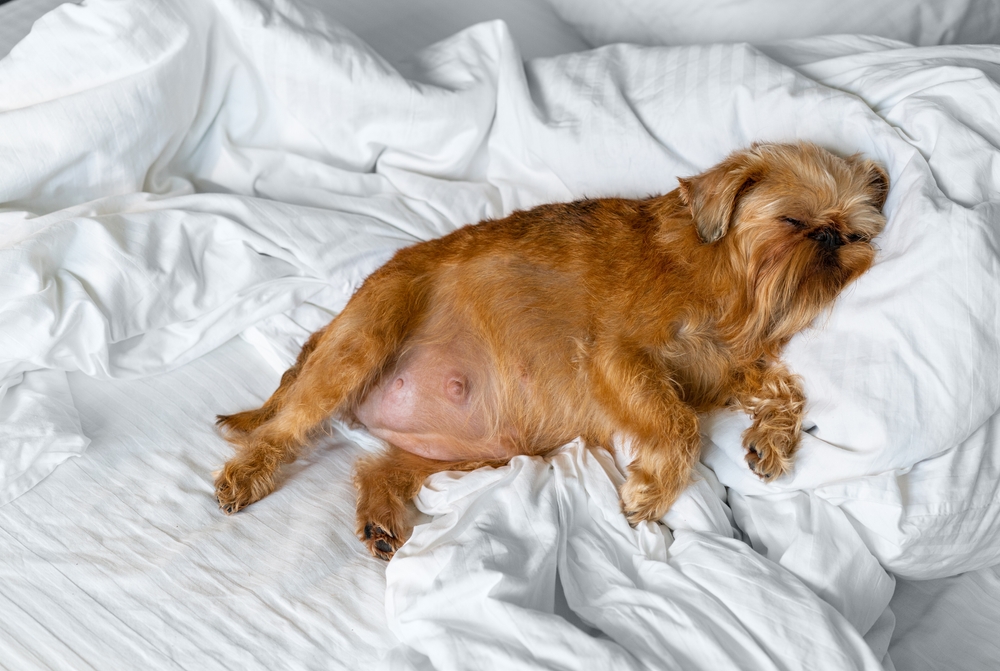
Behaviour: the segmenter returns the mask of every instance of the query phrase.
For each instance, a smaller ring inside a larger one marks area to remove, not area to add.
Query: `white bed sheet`
[[[7,621],[20,623],[16,634],[10,640],[12,658],[40,668],[60,668],[53,661],[68,662],[69,666],[105,666],[102,654],[117,654],[124,660],[131,659],[153,661],[167,669],[170,664],[208,668],[202,660],[216,660],[221,667],[259,664],[261,669],[275,663],[273,652],[253,645],[254,641],[268,640],[272,647],[283,648],[307,664],[320,659],[332,650],[359,652],[356,658],[347,653],[350,663],[344,668],[356,668],[354,662],[368,662],[378,658],[391,638],[385,637],[384,620],[376,616],[364,598],[339,599],[336,607],[342,610],[344,602],[359,606],[357,611],[349,611],[344,620],[334,620],[330,630],[328,612],[314,619],[304,616],[300,619],[316,626],[304,635],[289,629],[302,611],[308,612],[316,606],[303,592],[331,575],[340,576],[338,560],[325,562],[317,574],[302,577],[295,570],[287,585],[276,568],[296,567],[302,561],[298,550],[305,547],[319,550],[330,536],[336,538],[332,552],[337,556],[353,547],[355,553],[360,551],[349,535],[342,536],[351,525],[335,522],[318,509],[315,519],[301,508],[301,498],[264,524],[268,531],[261,530],[254,521],[245,521],[255,542],[248,545],[259,552],[266,544],[265,557],[246,551],[247,529],[229,531],[238,538],[224,548],[215,548],[218,553],[194,558],[184,552],[205,553],[199,547],[206,535],[228,540],[226,534],[218,531],[218,515],[210,505],[185,523],[177,523],[195,493],[199,501],[211,502],[210,487],[204,475],[205,462],[181,455],[185,470],[178,471],[171,456],[149,468],[142,459],[131,464],[139,470],[130,471],[127,462],[138,456],[159,453],[157,449],[171,433],[181,445],[192,439],[169,414],[144,412],[141,416],[164,415],[150,425],[160,425],[156,431],[147,428],[134,420],[142,411],[108,419],[100,416],[115,402],[127,408],[131,400],[142,406],[142,385],[186,372],[205,392],[197,397],[207,406],[209,415],[219,409],[215,404],[221,397],[239,407],[247,404],[243,398],[225,397],[226,392],[201,379],[203,373],[193,373],[205,358],[173,373],[141,382],[83,382],[84,398],[113,399],[106,403],[90,404],[80,400],[79,374],[71,374],[71,387],[86,435],[95,440],[86,453],[87,469],[79,470],[84,460],[71,461],[60,469],[42,485],[0,511],[11,516],[2,528],[13,538],[26,539],[11,542],[11,561],[3,564],[5,568],[25,568],[11,573],[11,584],[24,599],[13,598]],[[236,616],[245,603],[252,603],[266,614],[255,613],[245,626],[232,624],[227,620],[208,618],[208,634],[193,633],[207,611],[164,608],[165,615],[157,614],[154,604],[170,600],[173,605],[184,603],[187,589],[209,599],[204,604],[221,604],[221,611]],[[322,502],[331,482],[337,483],[334,510],[349,509],[352,495],[346,484],[346,475],[353,452],[349,449],[334,458],[322,483],[313,481],[308,474],[318,468],[294,469],[291,483],[316,482],[313,494]],[[378,564],[362,556],[359,568],[345,571],[354,594],[370,595],[372,586],[377,591],[385,586],[378,584]],[[90,454],[104,437],[100,428],[106,423],[121,440],[121,447],[109,450],[110,459],[103,464]],[[114,511],[115,505],[108,505],[108,499],[132,501],[119,508],[114,520],[126,522],[131,518],[131,526],[121,523],[130,533],[119,535],[109,533],[108,529],[120,529],[95,512]],[[283,531],[292,530],[292,560],[286,561],[284,543],[272,548],[268,534],[275,528]],[[170,531],[169,520],[174,520],[176,527],[197,537],[189,543],[180,532],[169,539],[179,539],[183,552],[171,554],[172,546],[161,533]],[[151,405],[159,410],[173,394],[185,395],[179,384],[167,382],[167,395],[151,391]],[[92,629],[102,629],[119,646],[118,652],[110,652],[95,644]],[[38,585],[43,585],[38,602],[49,606],[33,613],[35,620],[21,615]],[[249,577],[249,582],[230,583],[214,592],[207,585],[226,585],[232,566],[240,565]],[[240,658],[236,647],[227,646],[224,639],[231,638],[247,642],[247,649],[258,651]],[[345,632],[357,634],[359,630],[373,633],[371,646],[357,645]],[[116,398],[108,390],[119,385],[137,385],[126,399]],[[163,489],[145,488],[137,484],[158,469],[163,471],[155,479]],[[63,592],[74,595],[74,606],[64,618],[58,614],[67,610],[60,606]],[[967,657],[970,665],[994,658],[988,647],[977,649],[984,654]],[[196,424],[200,410],[189,407],[175,415]],[[157,619],[177,624],[174,633],[157,632]],[[178,563],[157,564],[153,559],[161,551],[170,558],[177,557]],[[257,387],[253,393],[258,399],[265,395],[276,379],[272,374],[262,393]],[[74,475],[95,485],[86,492],[72,479]],[[262,634],[272,624],[283,635],[269,639]],[[899,606],[915,611],[914,598],[898,599]],[[63,516],[77,524],[77,531],[56,524]],[[289,516],[294,509],[294,517],[308,515],[308,523],[303,526]],[[73,562],[83,566],[79,575],[64,568]],[[213,467],[220,463],[218,438],[212,436],[216,446]],[[135,486],[137,499],[122,496],[121,491],[133,491],[129,485]],[[208,373],[210,377],[229,369],[228,364]],[[20,518],[8,511],[18,511],[18,506],[26,506]],[[45,660],[38,657],[45,654],[66,655]],[[267,595],[264,604],[257,603],[257,593]],[[56,640],[60,635],[71,643],[62,646]],[[399,53],[399,63],[406,68],[406,56]],[[86,511],[94,518],[92,524],[79,511]],[[150,570],[144,573],[134,569],[137,563]],[[171,570],[176,570],[182,579],[170,578]],[[161,591],[163,581],[176,587]],[[244,345],[231,343],[222,352]],[[244,363],[249,358],[241,353],[236,359]],[[129,540],[139,547],[133,556]],[[63,538],[76,540],[58,547]],[[119,601],[125,604],[123,611],[113,605]],[[143,531],[157,530],[146,539]],[[307,535],[316,545],[302,542]],[[125,476],[118,476],[118,469],[125,467]],[[46,551],[53,551],[51,560],[44,557]],[[987,606],[983,606],[983,615],[992,613]],[[161,520],[164,504],[169,513]],[[112,488],[105,488],[104,482],[114,483]],[[280,493],[273,498],[276,503],[281,501]],[[50,529],[62,529],[57,533],[50,535]],[[96,391],[103,385],[109,385],[107,390]],[[89,659],[99,660],[100,664],[90,664]],[[29,549],[35,542],[38,553]],[[343,586],[335,576],[332,583]],[[544,53],[546,46],[541,45],[538,53]],[[342,648],[349,640],[351,648]],[[367,577],[358,580],[354,574]],[[180,640],[186,634],[189,642]],[[256,514],[245,518],[257,519]]]
[[[334,437],[293,468],[288,483],[247,515],[228,517],[217,511],[210,474],[226,459],[228,450],[209,421],[215,408],[258,404],[277,383],[278,376],[245,340],[237,338],[187,366],[167,374],[131,381],[99,381],[82,374],[70,374],[70,386],[91,444],[84,456],[62,465],[41,485],[0,509],[0,668],[18,671],[41,669],[360,669],[375,666],[392,645],[384,610],[385,564],[372,558],[353,536],[353,492],[348,474],[360,447]]]
[[[896,616],[895,632],[889,650],[898,671],[933,671],[941,669],[972,669],[984,671],[1000,668],[1000,638],[996,635],[1000,620],[1000,565],[951,577],[925,581],[898,580],[891,606]]]

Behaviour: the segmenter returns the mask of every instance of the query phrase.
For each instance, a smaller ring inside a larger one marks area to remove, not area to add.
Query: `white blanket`
[[[1000,442],[995,429],[1000,398],[1000,240],[1000,66],[998,47],[924,48],[858,38],[831,38],[785,43],[763,53],[745,45],[651,49],[615,47],[523,64],[502,23],[482,24],[422,53],[415,68],[419,82],[405,80],[355,37],[306,9],[244,0],[96,3],[58,8],[0,63],[0,269],[0,499],[9,501],[86,446],[65,380],[65,370],[109,378],[147,375],[182,365],[242,331],[281,368],[299,341],[341,307],[362,278],[400,246],[536,203],[599,195],[639,196],[674,189],[676,176],[696,173],[752,140],[809,139],[846,154],[862,151],[887,166],[892,183],[879,261],[818,325],[792,342],[785,358],[805,380],[810,424],[793,474],[767,486],[755,480],[742,462],[740,414],[706,418],[706,477],[675,508],[675,542],[655,526],[632,531],[619,523],[610,465],[577,449],[463,477],[435,476],[417,502],[435,521],[420,527],[389,567],[388,613],[401,643],[398,664],[482,667],[519,639],[524,666],[549,664],[556,653],[567,668],[586,668],[596,654],[640,666],[671,658],[682,668],[714,668],[727,657],[747,668],[866,668],[882,659],[892,628],[890,571],[914,577],[945,575],[1000,562]],[[597,636],[553,613],[551,593],[558,564],[569,607]],[[760,555],[731,538],[725,488],[734,517]]]
[[[720,669],[879,669],[879,663],[856,629],[788,571],[766,560],[733,535],[719,504],[716,491],[704,479],[690,489],[685,500],[667,515],[674,534],[654,522],[632,529],[619,511],[617,489],[624,480],[609,453],[588,451],[576,442],[545,460],[516,457],[507,468],[482,470],[465,477],[437,476],[421,492],[418,506],[435,520],[420,528],[391,561],[387,573],[387,609],[391,628],[404,643],[392,660],[399,668],[436,669]],[[567,606],[586,627],[573,626],[555,610],[556,580],[560,580]]]

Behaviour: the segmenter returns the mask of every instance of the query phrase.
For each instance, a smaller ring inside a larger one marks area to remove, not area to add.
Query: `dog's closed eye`
[[[846,234],[845,238],[849,243],[866,242],[870,242],[870,237],[867,235],[859,233]]]
[[[785,216],[781,218],[784,222],[790,225],[799,230],[804,229],[808,226],[806,223],[800,220],[796,219],[792,217]]]

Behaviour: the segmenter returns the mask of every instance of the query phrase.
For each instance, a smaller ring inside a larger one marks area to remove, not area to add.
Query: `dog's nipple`
[[[467,394],[467,384],[464,378],[457,377],[453,377],[447,380],[446,386],[447,394],[452,398],[457,400],[464,399]]]
[[[404,380],[402,377],[398,377],[393,384],[394,389],[398,390],[403,388],[404,384]]]

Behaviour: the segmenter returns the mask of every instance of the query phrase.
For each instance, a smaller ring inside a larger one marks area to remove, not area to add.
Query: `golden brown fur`
[[[218,418],[237,451],[216,479],[218,502],[232,513],[272,492],[279,464],[294,460],[312,432],[331,416],[362,424],[393,445],[385,454],[360,460],[356,469],[358,535],[374,555],[388,559],[409,534],[406,507],[430,473],[502,464],[515,454],[542,455],[580,435],[589,445],[608,446],[616,434],[630,437],[636,455],[620,495],[630,521],[659,519],[686,485],[700,450],[698,414],[729,405],[741,407],[754,420],[744,436],[749,467],[766,480],[787,472],[797,445],[805,400],[799,384],[777,358],[790,337],[808,324],[875,259],[871,239],[881,231],[889,179],[876,163],[856,157],[843,159],[805,143],[792,145],[759,144],[731,156],[707,172],[681,181],[677,191],[643,200],[601,199],[542,206],[460,229],[447,236],[403,249],[368,279],[339,316],[310,339],[272,397],[259,409]]]

